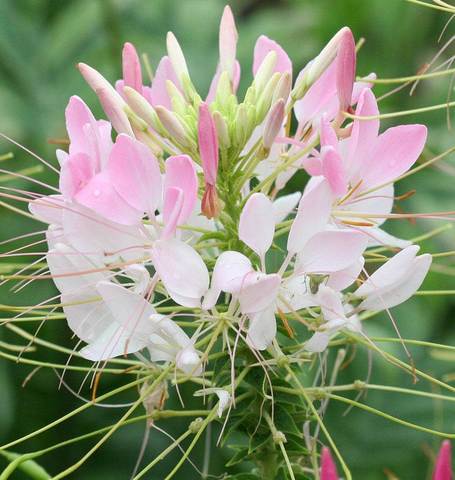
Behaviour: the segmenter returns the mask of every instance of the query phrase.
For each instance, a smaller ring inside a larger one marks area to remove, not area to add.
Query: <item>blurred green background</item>
[[[65,137],[64,110],[70,94],[81,95],[97,114],[101,114],[95,96],[84,83],[74,66],[79,60],[93,65],[112,81],[119,78],[121,48],[124,41],[133,41],[140,52],[147,52],[155,65],[164,52],[166,31],[175,31],[185,52],[195,84],[204,92],[208,88],[217,60],[217,31],[224,0],[0,0],[0,131],[7,134],[56,165],[55,148],[46,139]],[[349,25],[357,38],[365,36],[366,42],[359,55],[358,68],[359,76],[375,70],[381,78],[413,74],[441,48],[437,38],[450,15],[417,7],[398,0],[232,0],[231,5],[236,15],[240,37],[238,57],[242,66],[241,92],[251,79],[252,52],[255,40],[262,33],[280,42],[293,60],[295,73],[314,56],[333,33],[344,25]],[[332,403],[327,416],[328,426],[351,468],[355,479],[373,480],[386,478],[387,470],[401,479],[428,479],[431,453],[437,449],[440,440],[356,410],[343,417],[344,406]],[[81,403],[64,389],[58,390],[58,380],[52,371],[38,371],[24,388],[21,383],[34,368],[0,360],[0,443],[14,439],[43,425],[76,407]],[[454,345],[455,335],[454,320],[455,300],[448,297],[416,297],[393,311],[403,337],[421,339]],[[71,478],[89,480],[122,480],[130,477],[140,446],[144,425],[136,425],[122,430]],[[415,188],[418,194],[399,204],[403,210],[424,212],[454,209],[454,155],[443,161],[442,167],[429,169],[399,185],[399,194]],[[370,392],[366,399],[368,403],[401,418],[442,430],[455,432],[454,406],[425,399]],[[122,414],[118,410],[93,408],[71,421],[16,448],[22,452],[35,450],[114,422]],[[449,78],[421,83],[411,98],[408,89],[381,102],[381,111],[390,111],[445,102],[449,91]],[[437,154],[455,144],[454,133],[447,127],[445,110],[407,118],[403,122],[423,122],[430,126],[429,149]],[[12,293],[8,284],[0,289],[0,302],[4,304],[33,304],[57,293],[52,285],[41,282],[17,295]],[[78,459],[94,442],[90,441],[49,454],[39,461],[52,473],[57,473]],[[411,349],[417,368],[437,376],[455,372],[453,359],[442,360],[433,358],[429,349],[415,348]],[[412,387],[412,377],[376,357],[373,364],[372,382]],[[1,208],[0,240],[41,228],[37,224]],[[450,256],[426,281],[424,289],[455,289]],[[391,224],[389,230],[406,238],[412,238],[445,223],[441,221]],[[0,166],[12,170],[37,165],[34,159],[2,140],[0,144],[0,155],[13,150],[15,157]],[[64,322],[50,322],[42,328],[40,336],[68,345],[70,333]],[[340,382],[366,377],[366,353],[359,351],[355,360],[341,375]],[[455,250],[453,230],[423,243],[423,250],[434,252]],[[394,336],[389,320],[384,314],[369,321],[366,327],[370,335]],[[152,431],[144,461],[149,461],[168,444],[169,440],[156,431]],[[211,473],[222,474],[224,464],[232,453],[227,449],[213,449]],[[162,462],[149,479],[162,479],[179,456],[179,452]],[[187,462],[175,478],[189,480],[201,477]],[[123,380],[104,376],[99,391],[106,391]],[[26,342],[2,328],[0,338],[20,345]],[[161,425],[174,435],[184,428],[180,421]],[[63,359],[41,348],[37,355],[42,360]],[[191,457],[200,466],[204,447],[202,441]],[[402,347],[396,345],[384,347],[405,360]],[[44,172],[36,178],[56,184],[55,175]],[[66,379],[76,389],[81,377],[68,373]],[[36,190],[28,182],[14,182],[20,188]],[[421,380],[416,387],[428,391],[433,388]],[[454,33],[449,24],[443,43]],[[450,56],[454,49],[449,48],[443,58]],[[135,396],[131,394],[123,397],[127,402]],[[26,325],[32,332],[37,325]],[[387,88],[377,88],[383,94]]]

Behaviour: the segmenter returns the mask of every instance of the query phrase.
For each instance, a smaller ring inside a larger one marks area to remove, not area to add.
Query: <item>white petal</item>
[[[320,353],[324,351],[327,347],[330,340],[330,335],[326,332],[315,332],[311,338],[306,342],[304,347],[307,351],[315,353]]]
[[[275,302],[280,285],[281,277],[276,274],[270,274],[268,275],[256,272],[252,272],[246,276],[239,294],[239,300],[242,313],[249,314],[260,312],[268,307]]]
[[[277,325],[276,327],[275,311],[274,307],[265,310],[249,316],[250,321],[248,330],[247,339],[248,343],[254,348],[258,350],[264,350],[271,344],[276,335]]]
[[[270,247],[273,240],[275,225],[273,214],[273,204],[263,193],[255,193],[249,198],[244,207],[240,216],[239,227],[239,238],[262,258]]]
[[[296,207],[301,197],[301,192],[296,192],[291,194],[285,195],[280,197],[273,202],[273,212],[275,223],[276,224],[280,223],[286,219],[293,211]]]

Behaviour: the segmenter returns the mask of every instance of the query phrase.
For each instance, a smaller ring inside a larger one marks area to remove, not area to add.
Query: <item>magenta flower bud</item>
[[[336,78],[337,90],[341,111],[346,111],[351,104],[353,85],[355,80],[356,62],[356,47],[354,38],[350,29],[349,28],[345,28],[341,37],[338,49],[336,61]]]
[[[433,473],[433,480],[453,480],[452,469],[451,448],[451,444],[449,440],[445,440],[442,444],[437,458],[435,469]]]
[[[136,50],[133,44],[128,42],[124,44],[122,55],[122,62],[123,74],[124,86],[130,87],[134,89],[140,93],[142,93],[142,72],[139,58]]]
[[[218,142],[217,133],[214,121],[207,105],[204,101],[199,108],[198,133],[198,138],[201,161],[206,183],[213,186],[216,184],[219,157],[218,152]]]
[[[323,447],[321,454],[321,469],[320,476],[321,480],[337,480],[339,479],[335,463],[331,455],[330,451],[327,447]]]
[[[263,145],[266,150],[270,150],[272,146],[275,139],[279,133],[283,125],[284,118],[285,114],[285,103],[283,99],[279,99],[273,106],[270,110],[266,118],[265,123],[263,134]]]

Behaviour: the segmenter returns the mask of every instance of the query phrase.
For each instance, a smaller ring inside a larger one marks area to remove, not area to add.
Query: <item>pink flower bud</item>
[[[206,184],[204,193],[201,204],[201,210],[204,215],[209,219],[218,217],[221,210],[221,204],[219,199],[217,193],[215,186],[208,184]]]
[[[216,183],[219,156],[218,155],[218,143],[216,127],[208,107],[207,103],[201,103],[199,109],[198,132],[198,137],[201,161],[206,183],[214,186]]]
[[[327,447],[323,447],[321,455],[321,470],[320,474],[321,480],[338,480],[338,475],[337,471],[336,466],[332,457],[330,451]]]
[[[219,49],[220,65],[221,71],[225,71],[228,72],[231,82],[235,81],[234,80],[236,53],[236,48],[238,37],[235,22],[231,8],[227,5],[224,9],[220,24],[219,39]]]
[[[346,28],[343,31],[338,49],[336,61],[336,76],[337,90],[341,111],[346,111],[351,103],[353,86],[355,78],[356,64],[356,48],[354,39],[350,29]]]
[[[276,102],[270,110],[266,118],[265,123],[263,134],[263,145],[266,150],[270,150],[272,146],[275,139],[279,133],[283,125],[284,118],[285,114],[285,102],[281,99]]]
[[[452,480],[453,477],[452,472],[451,446],[451,445],[449,440],[445,440],[442,444],[437,458],[435,469],[433,473],[433,480]]]
[[[122,55],[122,60],[123,74],[124,86],[130,87],[134,89],[140,93],[142,93],[142,74],[140,62],[137,52],[133,44],[128,42],[124,44]]]

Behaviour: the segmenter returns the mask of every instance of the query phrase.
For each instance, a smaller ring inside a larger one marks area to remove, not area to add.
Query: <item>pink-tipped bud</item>
[[[189,77],[188,69],[184,55],[180,46],[175,36],[172,32],[168,32],[166,40],[167,46],[168,56],[171,62],[174,71],[179,81],[182,81],[182,77]]]
[[[330,451],[327,447],[323,447],[321,454],[321,469],[320,476],[321,480],[337,480],[339,479],[335,463],[331,455]]]
[[[283,125],[285,114],[285,103],[283,99],[276,102],[272,107],[269,112],[266,118],[265,123],[263,134],[263,145],[266,150],[270,150],[273,144]]]
[[[219,199],[217,194],[216,187],[210,184],[205,184],[205,191],[201,203],[201,210],[203,214],[209,219],[218,217],[220,213],[221,209],[221,203]]]
[[[113,95],[113,92],[109,89],[102,88],[96,91],[97,94],[103,109],[118,134],[124,133],[134,138],[134,134],[129,120],[124,107],[127,105],[118,101],[119,95]]]
[[[230,7],[226,6],[224,9],[220,24],[219,37],[219,47],[220,65],[221,71],[226,71],[229,75],[231,82],[234,81],[236,50],[238,35],[233,14]]]
[[[201,161],[206,183],[210,185],[215,185],[217,176],[219,156],[218,153],[218,142],[217,133],[214,121],[210,112],[207,104],[203,102],[199,108],[198,133],[198,138]]]
[[[437,459],[435,469],[433,475],[433,480],[453,480],[452,469],[451,446],[450,440],[446,440],[442,443]]]
[[[128,117],[125,111],[127,107],[126,103],[123,99],[110,83],[97,71],[91,67],[83,63],[79,63],[78,68],[84,78],[91,88],[95,91],[106,114],[115,129],[119,133],[125,133],[131,136],[134,136]]]
[[[122,55],[122,61],[123,75],[124,85],[130,87],[134,89],[140,93],[142,93],[142,72],[139,57],[135,48],[133,44],[128,42],[124,44]]]
[[[351,104],[353,86],[355,78],[356,64],[356,47],[353,35],[350,29],[346,28],[342,34],[338,49],[336,61],[336,78],[337,90],[341,111],[346,111]]]

